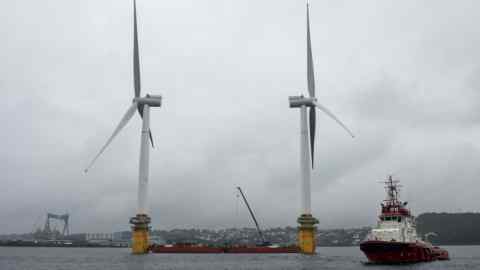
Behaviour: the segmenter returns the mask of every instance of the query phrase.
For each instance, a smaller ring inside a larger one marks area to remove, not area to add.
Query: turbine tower
[[[136,216],[130,219],[130,224],[132,224],[132,253],[137,254],[147,253],[149,244],[149,225],[151,220],[147,213],[146,207],[149,173],[149,149],[150,151],[149,139],[153,148],[153,140],[150,128],[150,107],[160,107],[162,103],[162,97],[159,95],[151,95],[147,94],[143,97],[140,96],[141,91],[140,68],[138,38],[137,24],[136,5],[136,0],[133,0],[133,26],[134,30],[133,37],[133,68],[134,90],[134,95],[132,103],[115,129],[113,133],[98,153],[84,171],[87,172],[116,136],[129,121],[133,116],[137,110],[142,119],[140,154],[139,169],[138,194],[138,198],[137,212]]]
[[[309,97],[299,96],[289,96],[289,102],[290,108],[300,108],[300,158],[301,180],[301,213],[297,221],[300,224],[298,234],[298,244],[302,253],[309,254],[314,254],[316,245],[315,240],[316,225],[319,221],[311,215],[311,175],[314,164],[314,147],[316,127],[316,108],[320,109],[339,124],[353,137],[353,133],[332,113],[325,107],[317,102],[315,95],[315,83],[313,62],[310,33],[309,5],[307,1],[307,80]],[[307,107],[308,109],[308,118],[307,115]]]

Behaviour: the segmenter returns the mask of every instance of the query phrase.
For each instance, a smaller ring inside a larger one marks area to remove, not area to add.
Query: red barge
[[[227,247],[225,253],[298,253],[300,249],[296,246],[279,246],[273,245],[271,246],[235,246]]]
[[[217,247],[202,245],[185,244],[163,245],[158,245],[154,244],[149,247],[149,251],[153,253],[224,253],[224,249],[221,247]]]
[[[203,245],[189,244],[176,244],[174,245],[150,245],[149,251],[153,253],[219,253],[298,253],[299,251],[298,246],[274,246],[276,245],[268,246],[231,246],[219,247]]]
[[[151,245],[148,250],[153,253],[230,253],[234,254],[243,253],[299,253],[299,247],[294,245],[288,246],[271,245],[269,241],[267,241],[249,204],[241,188],[237,187],[240,195],[241,195],[255,225],[262,243],[257,245],[236,245],[214,246],[198,244],[185,244],[163,245]]]
[[[371,263],[391,264],[425,262],[439,260],[448,260],[449,256],[448,251],[434,246],[430,243],[421,239],[417,235],[414,217],[406,207],[407,203],[401,202],[398,198],[399,188],[398,181],[394,180],[390,176],[386,183],[387,198],[381,205],[382,208],[376,228],[372,229],[366,240],[360,244],[360,248]]]

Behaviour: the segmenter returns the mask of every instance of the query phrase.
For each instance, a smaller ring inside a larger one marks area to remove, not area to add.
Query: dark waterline
[[[21,270],[25,269],[38,270],[66,270],[93,269],[118,270],[183,269],[268,269],[343,269],[426,269],[430,270],[447,269],[466,269],[471,270],[480,269],[480,246],[444,246],[451,254],[452,260],[399,266],[389,266],[365,265],[366,259],[357,247],[319,247],[317,256],[307,256],[296,254],[201,254],[197,255],[185,254],[153,254],[137,256],[131,255],[129,249],[95,248],[41,248],[19,247],[0,247],[0,270]]]

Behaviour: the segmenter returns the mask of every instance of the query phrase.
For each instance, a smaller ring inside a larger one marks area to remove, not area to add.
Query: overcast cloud
[[[417,214],[428,211],[478,211],[480,143],[476,139],[480,134],[480,43],[478,1],[365,1],[311,0],[311,25],[318,100],[337,114],[358,136],[353,140],[330,119],[319,113],[315,169],[312,182],[312,209],[322,228],[353,227],[374,224],[384,190],[379,181],[391,173],[403,181],[403,197]],[[156,147],[151,153],[150,193],[149,204],[154,228],[194,227],[209,228],[252,226],[245,208],[235,196],[235,186],[242,186],[262,224],[267,227],[294,225],[299,211],[299,111],[288,108],[288,95],[306,94],[305,3],[300,0],[204,0],[164,1],[138,0],[140,50],[143,93],[163,94],[165,106],[151,110],[151,119]],[[46,211],[71,214],[72,232],[106,232],[129,229],[128,219],[135,211],[141,121],[137,114],[87,175],[82,170],[107,139],[129,105],[133,94],[132,63],[132,5],[130,0],[50,0],[46,1],[18,0],[0,3],[0,60],[0,120],[2,124],[0,156],[0,233],[27,232],[42,224]]]

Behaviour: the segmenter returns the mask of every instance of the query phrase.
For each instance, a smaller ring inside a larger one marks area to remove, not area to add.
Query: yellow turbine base
[[[299,227],[298,234],[298,245],[301,253],[306,254],[315,254],[316,245],[315,236],[316,235],[315,231],[316,231],[314,227],[306,228]]]
[[[319,221],[310,214],[302,214],[297,220],[300,226],[298,228],[298,246],[301,253],[310,255],[315,254],[316,244],[316,225]]]
[[[149,243],[149,233],[148,229],[133,229],[132,234],[132,242],[131,246],[132,250],[132,254],[144,254],[148,253]]]

